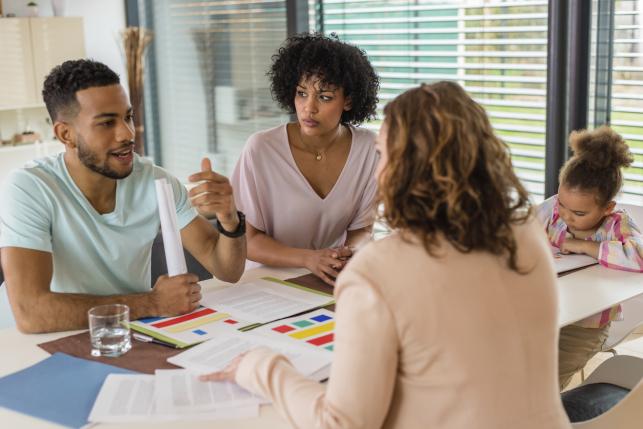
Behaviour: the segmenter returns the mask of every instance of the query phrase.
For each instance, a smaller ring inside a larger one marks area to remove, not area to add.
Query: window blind
[[[423,82],[446,80],[457,80],[487,111],[497,133],[509,145],[515,170],[536,201],[542,199],[544,194],[545,118],[547,48],[547,1],[423,1],[323,0],[314,3],[317,16],[313,21],[327,34],[333,33],[365,50],[381,78],[380,107],[400,93]],[[379,129],[379,121],[373,121],[367,127]]]

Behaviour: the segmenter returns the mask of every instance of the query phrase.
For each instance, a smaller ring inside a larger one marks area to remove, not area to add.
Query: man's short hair
[[[54,67],[45,79],[42,94],[44,101],[52,121],[55,122],[62,115],[69,117],[74,117],[78,114],[79,106],[76,96],[76,92],[93,87],[102,87],[121,83],[119,76],[107,66],[97,61],[86,59],[64,61],[61,65]]]

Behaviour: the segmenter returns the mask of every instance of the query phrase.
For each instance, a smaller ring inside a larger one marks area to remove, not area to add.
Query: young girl
[[[573,132],[570,136],[570,145],[574,153],[561,170],[559,178],[559,193],[545,201],[538,208],[538,217],[545,226],[550,243],[565,253],[581,253],[594,257],[605,267],[643,273],[643,237],[639,229],[624,210],[615,210],[614,197],[620,189],[623,181],[621,169],[632,164],[633,158],[623,138],[607,126],[591,131]],[[620,306],[615,306],[561,330],[559,349],[559,380],[561,390],[568,384],[574,373],[583,368],[589,359],[599,351],[607,338],[611,321],[620,317]]]

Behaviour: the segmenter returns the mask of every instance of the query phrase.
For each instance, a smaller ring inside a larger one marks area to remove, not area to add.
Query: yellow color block
[[[325,324],[316,326],[289,334],[288,335],[296,339],[303,339],[322,333],[332,331],[334,328],[335,322],[330,322]]]
[[[172,333],[177,333],[186,331],[213,322],[223,319],[227,318],[231,315],[223,313],[218,313],[203,317],[193,320],[178,324],[164,329],[165,330]]]

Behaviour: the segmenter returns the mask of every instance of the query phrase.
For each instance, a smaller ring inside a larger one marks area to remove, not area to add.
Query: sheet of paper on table
[[[254,334],[268,337],[277,341],[284,341],[306,347],[312,350],[319,351],[331,355],[334,349],[334,339],[335,313],[325,309],[320,309],[311,312],[266,324],[251,331]]]
[[[164,408],[158,406],[156,386],[156,375],[118,375],[114,374],[107,377],[98,395],[89,416],[89,421],[95,423],[114,423],[152,421],[240,419],[257,417],[259,413],[258,400],[247,403],[241,402],[233,406],[215,407],[182,407],[170,409]],[[175,397],[178,402],[186,392],[176,393],[169,391],[166,396]],[[221,386],[211,386],[216,390],[221,390]]]
[[[269,322],[333,303],[333,297],[322,293],[295,286],[275,279],[265,278],[209,292],[203,295],[201,304],[232,315],[241,319],[258,323],[265,323]]]
[[[263,399],[247,391],[235,383],[227,382],[203,382],[198,379],[200,374],[186,370],[155,370],[155,389],[157,410],[161,410],[175,414],[189,414],[195,412],[202,412],[210,410],[231,408],[243,406],[256,406],[267,402]]]
[[[181,316],[161,318],[157,317],[143,318],[130,323],[131,329],[158,339],[166,343],[173,344],[179,348],[183,348],[193,344],[197,344],[214,337],[220,333],[229,330],[235,330],[254,324],[232,316],[228,313],[223,312],[210,308],[200,307],[192,312]]]
[[[550,246],[554,260],[554,265],[558,274],[575,269],[598,264],[598,261],[590,256],[582,254],[562,254],[558,248]]]
[[[226,331],[219,334],[215,337],[182,353],[168,358],[168,362],[192,371],[202,373],[214,372],[223,369],[238,355],[258,347],[267,347],[287,357],[296,369],[304,375],[310,375],[330,365],[333,355],[322,350],[314,350],[295,344],[263,336],[256,335],[251,332]]]

